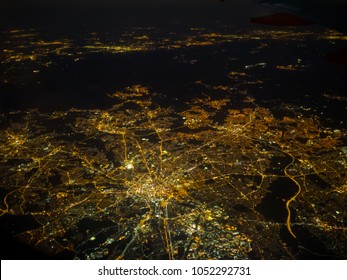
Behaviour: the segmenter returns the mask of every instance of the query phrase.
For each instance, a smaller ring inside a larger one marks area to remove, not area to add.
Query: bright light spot
[[[129,170],[134,169],[134,167],[132,163],[131,162],[127,162],[129,163],[126,163],[125,168]]]

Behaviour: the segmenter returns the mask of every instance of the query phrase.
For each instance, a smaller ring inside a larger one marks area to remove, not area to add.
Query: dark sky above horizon
[[[195,24],[209,24],[217,21],[222,23],[244,27],[249,27],[251,18],[270,14],[281,11],[267,7],[254,0],[228,0],[224,1],[218,0],[50,0],[0,0],[0,28],[14,27],[45,26],[52,25],[72,28],[88,24],[100,26],[112,26],[128,24],[144,25],[166,25],[176,22]],[[346,12],[346,0],[335,0],[331,1],[323,0],[306,0],[299,3],[311,2],[315,4],[312,9],[304,10],[299,16],[327,27],[333,28],[345,32],[347,31]],[[300,1],[292,1],[294,5]]]
[[[67,24],[79,22],[79,21],[104,22],[113,22],[135,21],[141,23],[168,23],[176,21],[203,22],[212,22],[218,20],[229,23],[233,23],[241,25],[248,25],[251,17],[266,14],[269,9],[259,4],[252,0],[230,0],[226,1],[212,0],[103,0],[63,0],[57,1],[35,0],[2,0],[0,5],[2,12],[0,12],[2,18],[0,23],[7,25],[13,23],[31,23],[61,21]]]
[[[245,6],[254,1],[250,0],[237,1],[235,0],[222,1],[218,0],[145,0],[97,0],[54,0],[50,1],[42,0],[2,0],[2,6],[13,7],[32,7],[36,6],[55,7],[63,7],[100,6],[110,7],[111,6],[136,6],[149,6],[153,5],[166,6],[173,6],[182,5],[186,6],[195,5],[215,5],[229,3],[237,4],[239,6]]]
[[[72,0],[54,0],[50,1],[42,0],[2,0],[0,7],[7,9],[9,8],[14,9],[20,8],[24,9],[37,8],[61,8],[65,9],[80,8],[119,8],[123,7],[135,9],[159,9],[163,10],[170,9],[175,10],[194,9],[198,10],[207,9],[214,9],[222,11],[222,10],[230,8],[237,13],[252,9],[262,7],[253,0],[229,0],[225,1],[215,0],[144,0]]]

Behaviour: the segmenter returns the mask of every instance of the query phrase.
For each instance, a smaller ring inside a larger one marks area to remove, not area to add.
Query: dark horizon
[[[66,28],[77,26],[81,24],[92,24],[104,26],[118,24],[125,24],[133,22],[137,24],[155,24],[164,25],[177,22],[188,22],[198,24],[204,24],[219,21],[244,26],[249,25],[250,18],[268,13],[269,9],[251,0],[243,1],[230,1],[222,2],[213,0],[195,1],[145,1],[117,1],[117,3],[110,1],[80,1],[71,3],[68,1],[58,1],[48,2],[37,0],[29,3],[26,1],[7,1],[3,4],[0,12],[1,18],[0,22],[3,27],[9,24],[28,25],[60,25]]]

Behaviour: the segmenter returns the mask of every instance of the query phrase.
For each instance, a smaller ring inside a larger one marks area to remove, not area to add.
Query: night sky
[[[9,24],[17,23],[19,25],[35,25],[58,24],[69,27],[77,26],[84,23],[101,24],[122,24],[132,22],[140,24],[168,24],[176,21],[194,23],[202,23],[218,21],[240,25],[248,25],[251,17],[268,14],[271,10],[251,0],[237,1],[197,0],[186,1],[184,0],[166,0],[168,1],[154,0],[145,1],[139,0],[103,0],[99,1],[93,0],[81,1],[83,0],[71,1],[65,0],[55,1],[31,0],[33,1],[17,0],[13,1],[7,0],[2,2],[1,21],[2,26]]]

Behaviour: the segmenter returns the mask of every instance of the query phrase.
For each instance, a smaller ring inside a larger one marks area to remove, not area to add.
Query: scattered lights
[[[167,50],[216,45],[224,43],[230,43],[248,40],[254,41],[267,40],[288,40],[305,41],[305,37],[312,36],[310,37],[318,36],[313,33],[306,32],[280,31],[272,31],[254,30],[251,32],[242,32],[242,30],[226,29],[224,33],[210,32],[206,32],[206,28],[191,28],[187,34],[172,32],[161,34],[156,28],[151,27],[147,28],[133,28],[125,32],[120,38],[109,34],[99,34],[95,32],[88,33],[86,38],[84,44],[77,43],[68,38],[62,38],[59,40],[41,40],[39,31],[34,29],[22,30],[11,30],[2,33],[6,38],[3,51],[0,55],[2,64],[8,65],[10,69],[13,68],[13,62],[18,62],[16,68],[20,70],[23,66],[22,63],[29,61],[33,62],[36,66],[49,67],[52,63],[51,59],[52,55],[59,57],[74,57],[75,62],[79,61],[89,54],[94,53],[108,52],[114,54],[137,52],[144,52],[156,50]],[[345,41],[347,37],[335,31],[327,30],[323,35],[319,35],[318,40]],[[297,60],[299,65],[278,65],[278,69],[294,71],[307,66],[300,64],[302,60]],[[259,64],[255,65],[245,65],[246,69],[257,67],[264,67],[264,65]],[[200,61],[192,59],[186,62],[183,58],[183,63],[195,64]],[[259,46],[260,49],[269,46],[261,42]]]

